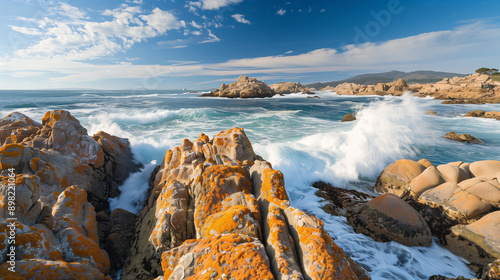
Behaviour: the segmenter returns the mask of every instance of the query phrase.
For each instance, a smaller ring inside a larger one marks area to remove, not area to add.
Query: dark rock
[[[315,194],[331,202],[324,207],[325,212],[335,215],[346,216],[348,210],[361,204],[369,201],[375,197],[359,191],[335,187],[330,184],[323,182],[316,182],[312,185],[319,190]]]
[[[108,253],[110,258],[112,271],[122,268],[128,255],[129,250],[135,236],[135,229],[136,215],[123,209],[117,208],[111,213],[110,222],[110,228],[109,233],[106,238],[106,250]]]
[[[458,135],[455,131],[452,131],[450,132],[444,136],[446,138],[454,141],[467,143],[474,144],[478,144],[483,143],[483,141],[472,136],[473,135],[467,134],[462,134]]]

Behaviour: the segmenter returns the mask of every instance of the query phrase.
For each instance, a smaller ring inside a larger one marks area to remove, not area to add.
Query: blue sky
[[[452,0],[436,1],[386,0],[382,1],[214,0],[183,1],[175,0],[89,0],[85,1],[65,0],[58,1],[38,0],[0,0],[0,37],[0,88],[6,89],[92,88],[97,89],[201,89],[218,87],[221,83],[234,81],[241,74],[257,77],[270,84],[281,81],[299,81],[303,83],[338,80],[362,73],[395,70],[430,70],[469,73],[482,66],[499,68],[500,60],[500,1],[480,1]]]

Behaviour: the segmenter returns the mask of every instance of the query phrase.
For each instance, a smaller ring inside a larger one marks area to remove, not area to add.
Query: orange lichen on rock
[[[15,221],[16,240],[16,256],[20,259],[35,259],[58,260],[62,260],[61,252],[56,245],[52,231],[40,225],[30,226],[25,225]],[[5,220],[0,222],[0,236],[4,236],[0,239],[6,238],[6,234],[11,229],[8,227],[9,223]],[[0,246],[0,253],[6,248]],[[0,258],[1,263],[7,260],[6,259]],[[5,254],[1,255],[5,257]]]
[[[245,205],[235,205],[228,209],[211,215],[207,217],[203,226],[200,231],[201,237],[206,237],[210,235],[226,234],[233,233],[242,234],[256,238],[259,238],[259,224],[253,217],[251,210]]]
[[[59,195],[57,202],[54,206],[53,211],[53,215],[57,222],[54,232],[61,248],[64,260],[71,261],[93,260],[98,268],[105,274],[109,272],[110,266],[109,258],[106,252],[99,248],[95,213],[94,208],[91,204],[87,202],[87,195],[85,191],[76,186],[71,186]]]
[[[97,269],[93,263],[89,261],[75,262],[53,261],[38,259],[30,259],[24,260],[16,261],[16,272],[8,271],[9,266],[8,262],[0,265],[0,275],[4,275],[8,277],[2,279],[26,279],[30,280],[41,279],[69,279],[82,280],[86,279],[93,280],[108,280],[108,278]]]
[[[243,129],[236,127],[226,131],[222,131],[213,138],[213,147],[215,154],[224,155],[230,158],[230,159],[237,160],[242,162],[246,160],[253,162],[256,156],[254,152],[250,142],[247,137]]]
[[[274,279],[270,269],[268,260],[263,245],[257,240],[244,235],[234,234],[212,236],[199,240],[190,240],[178,247],[162,254],[162,267],[164,271],[164,279],[184,279],[188,280],[209,279],[259,279],[263,280],[268,279]]]
[[[24,149],[24,145],[18,144],[12,143],[14,144],[8,144],[0,147],[0,166],[2,170],[4,170],[10,168],[16,168],[16,170],[21,162]]]
[[[172,181],[171,183],[164,187],[156,202],[156,206],[155,215],[157,219],[156,224],[149,238],[150,241],[157,250],[169,249],[172,247],[178,246],[188,238],[192,233],[192,222],[188,221],[187,216],[189,197],[187,188],[182,184],[176,181]]]
[[[244,194],[250,194],[252,188],[251,183],[246,177],[246,171],[240,167],[233,167],[221,165],[218,165],[207,168],[203,173],[203,181],[202,185],[194,189],[195,204],[194,221],[197,233],[199,234],[205,223],[208,216],[220,212],[224,206],[228,207],[231,203],[227,201],[232,199],[229,195],[240,192]],[[253,202],[249,201],[248,204],[254,204]],[[261,215],[257,213],[256,215]]]
[[[267,218],[267,222],[264,226],[265,235],[267,235],[266,244],[266,251],[270,259],[270,263],[275,276],[278,279],[304,279],[295,255],[295,245],[293,240],[289,233],[288,226],[284,215],[279,207],[271,203],[269,206],[269,212]]]
[[[287,207],[285,211],[286,216],[289,223],[289,229],[292,236],[297,243],[298,255],[302,267],[308,279],[358,279],[358,276],[351,267],[349,259],[345,254],[333,241],[333,240],[324,229],[323,222],[313,216],[293,207]]]

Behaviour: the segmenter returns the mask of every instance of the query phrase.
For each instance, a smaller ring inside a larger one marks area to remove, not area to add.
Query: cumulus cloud
[[[460,26],[455,29],[424,33],[418,35],[395,39],[377,43],[368,42],[356,45],[348,45],[339,49],[329,48],[318,49],[303,53],[268,56],[253,58],[236,59],[218,63],[195,63],[187,65],[171,64],[154,66],[154,75],[165,76],[234,76],[244,73],[254,75],[293,75],[337,71],[380,71],[397,69],[402,70],[431,69],[443,71],[462,72],[469,72],[481,65],[500,59],[497,48],[500,43],[500,27],[481,23],[475,23]],[[58,77],[50,79],[57,83],[98,81],[105,79],[130,78],[142,78],[150,75],[152,65],[99,65],[74,61],[70,63],[52,59],[41,59],[33,58],[19,58],[3,61],[0,71],[5,72],[49,71],[58,73]],[[205,42],[220,41],[210,30],[209,37]],[[174,47],[182,47],[187,45],[179,41]]]
[[[233,4],[238,4],[242,2],[244,0],[202,0],[200,1],[192,2],[188,2],[190,9],[200,8],[204,10],[217,10],[224,7],[229,6]]]
[[[141,7],[137,6],[132,7],[124,4],[115,9],[103,11],[101,15],[113,19],[99,22],[89,20],[84,12],[73,6],[61,2],[60,5],[52,8],[54,12],[65,15],[66,19],[50,19],[45,18],[38,20],[24,19],[38,24],[39,29],[15,26],[10,26],[12,30],[25,34],[41,36],[41,40],[25,48],[16,51],[15,55],[26,58],[35,57],[55,58],[65,60],[87,60],[94,59],[124,51],[136,43],[145,39],[165,35],[168,30],[177,29],[187,26],[185,22],[176,18],[172,13],[156,8],[149,12],[143,11]]]
[[[39,31],[39,30],[35,28],[31,28],[15,26],[10,25],[8,26],[12,28],[11,29],[17,32],[22,33],[28,35],[38,35],[38,36],[43,34],[43,33]]]
[[[241,14],[234,14],[230,17],[233,17],[237,22],[247,24],[251,24],[251,22],[243,17],[245,16]]]
[[[283,16],[286,12],[287,11],[281,8],[275,13],[278,15]]]

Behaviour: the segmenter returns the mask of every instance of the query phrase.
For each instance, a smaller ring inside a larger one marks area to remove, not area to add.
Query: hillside
[[[321,89],[328,86],[334,87],[345,82],[366,85],[371,85],[379,83],[389,83],[395,81],[401,77],[409,83],[431,83],[439,81],[445,78],[451,78],[456,76],[461,77],[467,76],[463,74],[443,72],[429,71],[414,71],[410,72],[396,71],[390,71],[390,72],[363,74],[352,77],[344,80],[320,83],[312,83],[305,86],[312,88]]]

